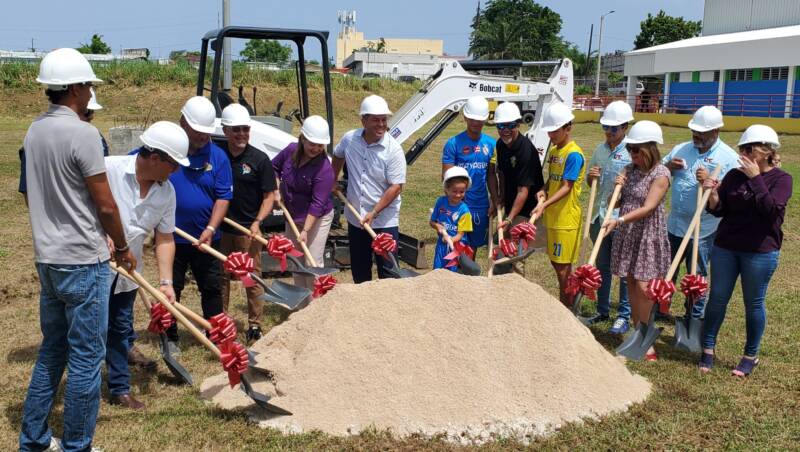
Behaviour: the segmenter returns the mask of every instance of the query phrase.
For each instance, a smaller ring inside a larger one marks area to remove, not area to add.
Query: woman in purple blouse
[[[317,264],[322,266],[324,261],[324,249],[333,218],[333,208],[331,193],[334,182],[334,176],[331,164],[325,152],[326,145],[330,143],[329,127],[327,121],[319,116],[309,116],[303,123],[298,142],[290,144],[271,161],[277,177],[280,181],[280,196],[300,231],[300,237],[295,237],[287,221],[286,234],[298,246],[297,241],[305,242]],[[313,277],[295,275],[295,284],[313,289]]]
[[[779,141],[776,132],[768,126],[752,125],[743,134],[738,144],[740,153],[741,167],[726,174],[721,183],[710,179],[704,180],[703,187],[712,190],[707,209],[711,214],[722,218],[717,230],[711,257],[711,285],[702,336],[703,350],[699,364],[702,373],[712,369],[717,335],[726,314],[726,308],[740,275],[745,310],[746,341],[742,358],[732,373],[740,378],[749,375],[758,364],[757,354],[766,323],[765,297],[769,282],[777,266],[783,235],[781,229],[788,201],[792,193],[792,177],[777,167]]]

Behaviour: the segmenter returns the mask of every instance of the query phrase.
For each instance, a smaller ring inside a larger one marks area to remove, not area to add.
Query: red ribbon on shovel
[[[687,274],[682,278],[680,285],[680,290],[684,295],[692,300],[696,300],[706,294],[708,287],[708,282],[704,276],[697,274]]]
[[[600,287],[602,283],[602,277],[599,270],[595,266],[588,264],[584,264],[576,269],[576,271],[568,277],[567,284],[565,292],[575,297],[580,291],[583,295],[591,300],[596,301],[596,292]]]
[[[283,235],[275,234],[268,240],[267,251],[270,256],[280,261],[280,267],[282,272],[286,272],[287,264],[286,258],[287,254],[297,257],[304,255],[295,249],[292,241]]]
[[[247,352],[244,346],[234,341],[230,341],[222,344],[219,348],[220,354],[220,359],[223,369],[228,373],[229,383],[231,387],[241,382],[241,374],[247,370],[249,363]]]
[[[498,244],[498,248],[493,249],[493,260],[497,260],[497,257],[500,251],[507,257],[514,257],[517,253],[517,247],[515,242],[511,240],[505,239],[501,239]]]
[[[331,275],[324,275],[317,278],[314,283],[314,289],[312,295],[313,298],[318,298],[326,294],[330,290],[334,288],[337,282],[337,280]]]
[[[646,293],[647,297],[654,302],[659,304],[659,311],[663,314],[668,314],[671,302],[671,298],[677,289],[671,280],[657,279],[653,279],[649,281]]]
[[[251,278],[250,273],[254,272],[254,260],[248,253],[242,252],[233,252],[227,256],[227,259],[224,263],[224,269],[242,282],[245,287],[251,287],[255,285],[255,281]]]
[[[372,243],[372,249],[375,254],[380,256],[384,258],[388,258],[388,254],[393,252],[397,250],[397,243],[390,234],[386,233],[377,234]]]
[[[212,327],[209,331],[209,338],[216,344],[222,344],[234,341],[237,335],[237,329],[234,321],[230,316],[223,312],[210,318],[209,321]]]
[[[152,305],[150,312],[151,319],[147,329],[154,334],[160,334],[166,331],[175,321],[175,320],[171,313],[162,304],[159,303]]]
[[[471,258],[475,257],[474,256],[474,250],[468,245],[464,244],[460,241],[453,244],[453,250],[443,257],[447,261],[446,268],[453,267],[458,265],[458,257],[463,254]]]
[[[513,241],[523,241],[522,246],[523,250],[527,250],[530,245],[530,243],[534,241],[536,236],[536,226],[528,222],[524,222],[516,225],[511,228],[511,236]]]

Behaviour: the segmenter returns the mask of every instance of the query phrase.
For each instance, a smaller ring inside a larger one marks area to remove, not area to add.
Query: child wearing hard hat
[[[450,235],[453,245],[466,242],[465,235],[473,230],[472,218],[469,207],[464,201],[465,195],[471,184],[471,180],[466,170],[461,167],[453,166],[445,172],[443,184],[445,195],[438,198],[432,211],[429,224],[439,235],[436,246],[433,269],[446,268],[457,272],[457,266],[453,265],[448,266],[445,256],[451,252],[449,245],[444,239],[444,234]]]
[[[574,116],[569,107],[562,103],[554,103],[543,114],[542,130],[547,133],[552,145],[548,154],[549,177],[544,189],[536,194],[540,201],[533,214],[539,216],[544,215],[547,232],[548,255],[558,278],[560,301],[568,307],[572,301],[565,291],[568,277],[572,270],[572,265],[577,259],[580,241],[581,208],[578,200],[581,191],[585,162],[582,150],[570,137]]]

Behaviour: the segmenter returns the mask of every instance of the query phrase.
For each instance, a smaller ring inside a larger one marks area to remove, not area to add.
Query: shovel
[[[595,265],[603,240],[607,234],[605,228],[601,228],[596,239],[586,266],[591,267],[591,269],[596,270]],[[580,290],[575,296],[571,309],[573,313],[584,325],[588,325],[591,317],[583,317],[579,315],[580,311],[580,304],[584,295],[584,290]],[[608,208],[603,220],[603,224],[610,219],[613,214],[613,208],[616,204],[621,192],[622,185],[616,184],[609,202]],[[592,206],[596,192],[597,178],[592,183],[592,190],[590,196],[590,202],[584,226],[584,230],[583,240],[588,239],[589,232],[589,224],[591,217]]]
[[[181,325],[185,328],[202,344],[207,348],[219,359],[222,355],[219,349],[200,331],[171,303],[167,299],[165,295],[160,292],[147,282],[141,275],[134,271],[130,272],[112,262],[110,262],[111,267],[121,275],[130,279],[135,282],[163,305]],[[270,397],[264,394],[254,391],[245,374],[240,374],[241,383],[240,388],[259,406],[273,413],[285,415],[291,415],[291,413],[283,409],[269,403]]]
[[[510,264],[524,260],[531,256],[535,251],[534,246],[528,246],[526,249],[522,244],[522,239],[518,245],[518,253],[514,256],[509,256],[503,257],[494,262],[496,266],[506,266],[506,264],[510,270]],[[534,213],[528,221],[529,224],[533,225],[538,218]],[[500,240],[502,240],[502,230],[500,233]],[[511,270],[503,272],[508,274]],[[497,275],[501,272],[495,271]],[[499,256],[502,253],[498,253]]]
[[[307,267],[302,261],[292,254],[287,254],[286,256],[293,264],[295,267],[289,270],[293,273],[317,277],[336,273],[338,270],[334,268],[329,268],[317,267],[317,264],[313,258],[305,243],[298,240],[305,255],[312,267]],[[287,209],[285,207],[282,201],[278,201],[279,206],[283,209],[284,216],[289,223],[296,237],[299,237],[299,232]],[[243,226],[226,217],[222,220],[227,224],[244,233],[250,235],[251,231]],[[253,236],[253,238],[261,243],[265,246],[268,246],[269,241],[260,235]]]
[[[687,296],[686,310],[684,319],[676,319],[675,328],[675,341],[673,345],[676,349],[687,351],[693,353],[700,353],[702,350],[700,339],[700,335],[702,331],[703,321],[692,316],[692,308],[695,302],[694,295],[691,294]],[[697,267],[699,248],[699,240],[700,226],[699,221],[694,230],[690,275],[697,275]],[[704,208],[701,204],[702,200],[702,187],[698,187],[698,209]]]
[[[489,254],[490,264],[488,275],[489,278],[496,274],[506,274],[512,272],[511,259],[515,256],[505,256],[500,248],[497,251],[497,260],[492,259],[494,250],[492,247]],[[504,207],[500,206],[497,209],[497,218],[498,224],[503,222],[504,216]],[[498,246],[504,239],[504,230],[499,228],[498,229]],[[490,223],[490,230],[492,225]]]
[[[659,301],[655,301],[651,313],[648,325],[646,326],[639,325],[626,339],[617,349],[617,353],[632,359],[640,359],[644,357],[648,349],[653,345],[661,330],[655,326],[655,313],[660,305]],[[691,236],[690,234],[686,234],[683,239],[667,273],[666,277],[660,282],[669,282],[671,285],[671,280],[677,269],[682,256],[685,251],[688,241]],[[686,231],[692,231],[699,226],[703,206],[705,206],[712,191],[708,190],[704,194]],[[714,178],[718,177],[722,165],[718,165],[709,177]],[[658,282],[660,280],[652,280],[651,283]]]
[[[598,178],[592,180],[590,187],[590,193],[583,231],[580,249],[580,257],[579,261],[583,261],[585,256],[585,247],[583,246],[590,238],[590,227],[597,190]]]
[[[293,311],[301,308],[306,304],[312,293],[310,290],[278,281],[274,281],[272,286],[268,286],[265,281],[253,273],[249,276],[265,289],[265,293],[261,298],[272,303]],[[206,244],[199,244],[198,240],[179,228],[175,227],[175,233],[194,244],[199,245],[200,249],[208,253],[223,262],[228,261],[227,257],[210,246]]]
[[[191,375],[176,359],[171,353],[167,344],[168,339],[165,333],[159,333],[160,345],[160,350],[162,358],[169,371],[178,379],[182,382],[189,385],[193,385],[193,380]],[[147,297],[146,292],[140,287],[138,292],[149,314],[153,306]]]
[[[419,273],[408,269],[404,269],[400,267],[394,254],[389,252],[385,258],[385,259],[389,261],[389,265],[384,267],[385,270],[395,278],[406,278],[419,276]],[[338,189],[335,193],[338,198],[343,202],[359,222],[360,224],[363,220],[358,211]],[[377,235],[370,225],[362,223],[362,225],[372,238],[375,239]]]
[[[480,266],[464,252],[460,252],[457,257],[458,261],[458,272],[468,276],[479,276],[481,272]],[[445,231],[443,236],[451,252],[455,252],[455,247],[449,234]]]

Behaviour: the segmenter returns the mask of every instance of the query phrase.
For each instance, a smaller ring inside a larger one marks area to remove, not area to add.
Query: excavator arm
[[[533,109],[537,113],[543,111],[551,102],[559,101],[571,106],[573,94],[573,82],[572,63],[568,58],[555,62],[486,61],[445,62],[437,73],[410,99],[392,117],[389,126],[389,132],[398,142],[402,143],[418,131],[441,112],[445,112],[428,132],[412,144],[406,153],[407,164],[412,164],[435,138],[457,117],[460,110],[469,98],[476,95],[482,95],[491,100],[516,102],[536,105]],[[476,74],[466,71],[502,67],[542,66],[552,64],[555,68],[546,82],[540,82],[500,76]],[[527,135],[539,151],[541,160],[544,156],[548,142],[546,133],[538,131],[542,115],[536,114],[531,128]]]

